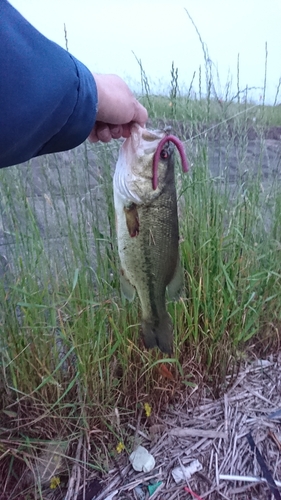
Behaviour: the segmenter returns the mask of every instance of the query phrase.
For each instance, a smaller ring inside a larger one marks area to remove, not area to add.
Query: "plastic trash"
[[[160,481],[154,484],[148,485],[149,496],[152,496],[154,493],[159,487],[162,483],[162,481]]]
[[[136,496],[138,499],[139,500],[145,500],[146,496],[146,495],[144,491],[141,487],[142,486],[138,486],[134,488],[134,492]]]
[[[142,446],[138,446],[136,450],[132,452],[130,456],[129,455],[129,459],[135,471],[142,472],[140,471],[146,472],[150,472],[155,466],[155,460],[153,456],[149,453],[147,449]]]
[[[257,359],[253,362],[253,366],[256,367],[264,368],[268,367],[272,365],[272,362],[266,359]]]
[[[193,460],[188,466],[176,467],[176,468],[172,470],[172,475],[174,480],[177,484],[182,481],[190,479],[191,476],[195,473],[202,470],[202,464],[197,460]]]

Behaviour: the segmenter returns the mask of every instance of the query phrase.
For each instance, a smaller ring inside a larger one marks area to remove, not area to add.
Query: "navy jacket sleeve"
[[[85,140],[93,127],[96,118],[97,106],[97,91],[94,79],[89,70],[80,62],[59,46],[42,35],[30,24],[5,0],[0,0],[0,168],[20,163],[38,155],[67,150],[75,147]]]

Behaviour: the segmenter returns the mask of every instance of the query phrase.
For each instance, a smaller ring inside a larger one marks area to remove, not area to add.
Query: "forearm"
[[[34,28],[5,0],[0,0],[0,160],[0,168],[22,162],[37,155],[70,149],[84,141],[90,133],[95,122],[97,106],[97,90],[93,76],[85,66],[74,58],[66,51],[46,38]]]

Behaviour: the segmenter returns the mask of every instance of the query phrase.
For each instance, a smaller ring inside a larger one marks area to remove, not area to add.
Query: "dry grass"
[[[102,500],[106,498],[131,499],[139,498],[136,493],[136,487],[140,486],[144,499],[153,498],[161,500],[186,500],[190,497],[184,489],[185,483],[175,484],[171,472],[175,467],[187,464],[197,458],[202,465],[202,471],[194,475],[186,484],[188,488],[201,497],[210,500],[225,499],[260,500],[269,498],[269,489],[266,482],[252,482],[223,479],[225,475],[236,476],[261,477],[262,473],[256,459],[249,446],[246,436],[251,432],[255,442],[275,480],[281,479],[281,435],[280,431],[281,415],[281,373],[280,368],[281,356],[275,359],[263,360],[256,359],[245,364],[234,384],[223,397],[214,402],[207,387],[198,406],[198,387],[194,388],[186,399],[183,393],[182,401],[160,415],[154,415],[143,424],[137,422],[133,425],[127,421],[128,435],[133,431],[135,443],[142,444],[153,454],[156,460],[156,468],[150,473],[135,473],[128,462],[128,458],[125,452],[102,481],[102,492],[95,499]],[[147,486],[160,481],[161,485],[150,498]],[[98,478],[94,473],[80,489],[86,488]],[[115,490],[117,495],[109,497]],[[278,411],[277,416],[272,415]]]
[[[262,477],[263,473],[247,441],[247,436],[250,432],[273,477],[277,482],[281,477],[281,353],[277,357],[272,356],[265,360],[254,358],[244,363],[237,378],[222,397],[215,400],[209,387],[201,383],[182,391],[176,389],[175,382],[163,377],[161,391],[169,395],[171,401],[166,410],[161,412],[155,403],[152,407],[152,414],[147,418],[141,406],[135,416],[120,415],[117,408],[112,416],[112,426],[121,432],[125,448],[119,456],[112,446],[107,472],[102,473],[92,468],[92,450],[108,443],[108,432],[93,428],[88,431],[72,437],[72,444],[60,442],[46,442],[45,450],[35,454],[36,442],[32,442],[32,455],[25,451],[21,463],[25,462],[17,472],[19,480],[7,497],[3,483],[1,500],[40,498],[47,500],[102,500],[114,498],[120,500],[152,499],[165,500],[187,500],[192,497],[185,490],[185,485],[200,498],[211,500],[223,499],[236,500],[261,500],[271,498],[267,481],[249,482],[242,479],[225,479],[224,476]],[[151,473],[136,473],[129,462],[128,455],[139,444],[145,446],[156,459],[156,466]],[[175,483],[172,474],[173,468],[186,466],[196,458],[202,465],[202,469],[185,482]],[[41,495],[29,496],[32,482],[43,486]],[[14,446],[15,460],[21,453],[20,443],[12,441],[9,450]],[[148,486],[160,482],[159,486],[153,495],[149,497]],[[60,477],[60,485],[52,490],[50,485],[53,477]],[[2,461],[2,471],[5,460],[3,450]],[[104,449],[104,457],[110,451]],[[231,383],[229,375],[226,382]],[[33,426],[37,427],[34,419]]]

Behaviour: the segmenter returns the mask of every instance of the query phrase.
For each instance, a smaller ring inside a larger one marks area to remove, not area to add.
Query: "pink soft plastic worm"
[[[191,490],[187,487],[185,487],[184,490],[198,500],[203,500],[202,497],[197,494]]]
[[[187,160],[185,154],[183,146],[180,140],[176,137],[172,135],[167,135],[160,141],[158,146],[155,152],[153,160],[153,173],[152,184],[153,190],[156,190],[158,185],[158,163],[160,158],[160,154],[163,147],[166,142],[170,141],[174,143],[178,150],[181,158],[183,172],[188,172],[189,168]]]

